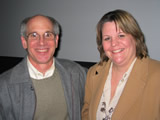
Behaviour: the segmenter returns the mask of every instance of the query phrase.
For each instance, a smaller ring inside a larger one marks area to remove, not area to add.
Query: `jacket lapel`
[[[11,84],[14,83],[12,84],[19,83],[32,82],[30,80],[27,64],[27,57],[25,57],[18,65],[13,68],[10,81]]]
[[[58,70],[58,71],[60,74],[61,79],[63,88],[64,88],[64,94],[66,99],[67,109],[68,107],[69,116],[72,117],[72,101],[73,103],[72,98],[72,88],[71,90],[72,86],[70,85],[72,85],[70,76],[64,67],[63,67],[58,59],[54,58],[55,60],[55,65]],[[70,119],[72,119],[71,117]]]
[[[144,59],[140,60],[138,58],[135,64],[129,77],[125,87],[119,100],[115,110],[112,116],[112,120],[122,120],[123,118],[127,113],[127,112],[135,102],[142,93],[146,83],[148,71],[148,59]]]
[[[111,61],[107,61],[109,62],[104,62],[102,66],[100,66],[98,65],[95,71],[94,75],[92,79],[93,79],[93,87],[94,89],[92,90],[97,90],[92,92],[95,93],[93,97],[93,102],[94,102],[93,104],[95,105],[91,106],[91,109],[93,109],[93,113],[91,114],[94,115],[89,117],[94,118],[96,118],[96,115],[98,107],[103,91],[104,87],[107,77],[108,74]]]

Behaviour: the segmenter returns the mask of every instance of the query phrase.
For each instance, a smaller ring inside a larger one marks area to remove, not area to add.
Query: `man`
[[[0,76],[0,120],[80,120],[81,118],[80,112],[83,104],[84,88],[85,81],[86,75],[86,70],[79,65],[74,62],[68,60],[60,59],[53,57],[58,44],[60,29],[59,23],[53,18],[47,16],[41,15],[36,15],[31,17],[24,19],[21,24],[21,39],[23,47],[28,53],[26,57],[20,63],[10,70],[6,72]]]

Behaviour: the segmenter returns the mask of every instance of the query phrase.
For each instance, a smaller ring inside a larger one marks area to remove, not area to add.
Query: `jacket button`
[[[33,86],[30,87],[32,91],[34,90]]]

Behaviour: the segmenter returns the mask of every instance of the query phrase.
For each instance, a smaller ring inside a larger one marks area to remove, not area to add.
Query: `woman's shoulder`
[[[150,58],[149,58],[148,62],[149,60],[148,64],[149,62],[148,66],[149,64],[149,69],[154,70],[154,71],[157,70],[160,72],[160,61]]]
[[[106,61],[102,62],[100,65],[100,63],[96,63],[96,64],[89,68],[88,72],[93,73],[104,71],[105,68],[106,70],[106,67],[110,65],[110,61]]]
[[[156,67],[160,67],[160,61],[156,60],[157,59],[148,58],[149,64],[150,65]]]

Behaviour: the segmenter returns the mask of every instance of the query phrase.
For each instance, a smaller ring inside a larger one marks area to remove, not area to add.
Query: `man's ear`
[[[60,36],[56,35],[55,39],[56,49],[58,47],[59,37]]]
[[[23,48],[26,49],[27,49],[27,43],[26,39],[22,36],[21,35],[21,40]]]

